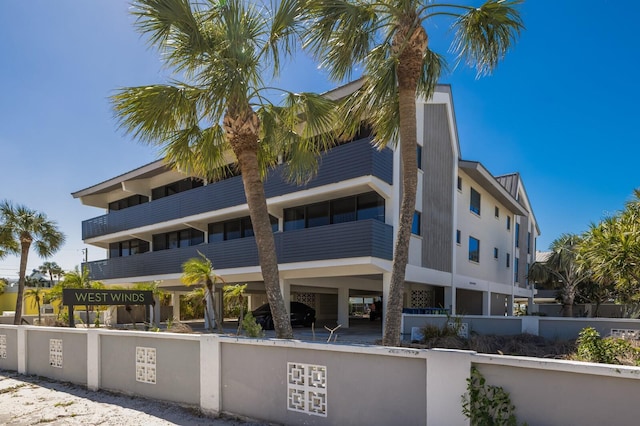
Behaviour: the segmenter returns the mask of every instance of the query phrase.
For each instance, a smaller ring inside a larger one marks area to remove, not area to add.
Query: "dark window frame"
[[[480,240],[474,237],[470,236],[469,237],[468,241],[469,245],[468,256],[468,260],[476,263],[480,263]],[[472,242],[474,246],[476,247],[472,247]]]
[[[481,214],[481,194],[473,188],[471,188],[470,193],[470,208],[469,206],[470,211],[478,215],[479,217]]]

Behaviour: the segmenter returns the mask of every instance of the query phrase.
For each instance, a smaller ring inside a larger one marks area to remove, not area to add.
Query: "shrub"
[[[260,337],[264,335],[261,325],[257,323],[251,311],[248,311],[245,315],[243,322],[243,328],[247,336],[255,338]]]
[[[638,349],[633,347],[631,343],[625,339],[612,337],[602,338],[596,329],[588,327],[580,331],[577,343],[576,359],[589,362],[613,364],[619,365],[625,363],[637,364],[640,360]]]
[[[502,387],[487,385],[486,380],[476,368],[472,367],[470,376],[467,380],[467,393],[462,396],[462,412],[469,419],[472,426],[516,426],[518,423],[515,414],[515,407],[511,402],[509,394]]]

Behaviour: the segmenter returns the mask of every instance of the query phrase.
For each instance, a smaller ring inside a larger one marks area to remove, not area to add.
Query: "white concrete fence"
[[[315,343],[272,339],[249,339],[211,335],[0,325],[0,368],[82,384],[93,390],[103,389],[197,407],[209,414],[224,412],[274,423],[293,425],[465,425],[469,422],[462,414],[461,396],[466,392],[467,380],[473,365],[485,376],[489,384],[503,387],[510,395],[519,420],[530,425],[565,425],[636,424],[637,415],[634,409],[640,387],[640,368],[542,359],[478,354],[466,351],[442,350],[423,350],[374,346]]]
[[[636,319],[606,318],[574,318],[531,316],[479,316],[475,315],[447,317],[446,315],[436,315],[402,314],[402,329],[405,336],[419,337],[416,333],[422,327],[426,325],[441,327],[450,322],[458,322],[467,334],[474,333],[482,335],[514,335],[524,333],[541,336],[551,340],[563,340],[576,339],[583,328],[590,327],[596,329],[602,337],[611,336],[619,336],[640,335],[640,320]]]

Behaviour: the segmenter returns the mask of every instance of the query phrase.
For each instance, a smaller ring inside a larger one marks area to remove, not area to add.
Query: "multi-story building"
[[[404,307],[444,307],[458,314],[510,315],[514,298],[532,298],[534,291],[525,280],[527,265],[532,262],[539,230],[519,174],[496,178],[479,163],[461,159],[450,86],[440,86],[430,101],[417,100],[419,173],[418,193],[406,280]],[[284,299],[302,301],[316,308],[318,323],[349,325],[349,297],[380,296],[385,301],[390,282],[395,226],[398,222],[401,190],[400,152],[391,145],[378,151],[366,137],[337,146],[322,155],[317,176],[303,187],[285,182],[277,168],[266,177],[265,190],[273,227]],[[155,280],[168,291],[188,291],[179,281],[183,261],[203,253],[227,283],[248,283],[254,306],[266,300],[251,223],[240,176],[209,183],[170,169],[160,160],[71,194],[85,205],[106,209],[106,214],[82,222],[82,233],[85,243],[107,249],[107,259],[87,263],[92,278],[112,285]],[[337,98],[354,89],[354,82],[328,94]]]

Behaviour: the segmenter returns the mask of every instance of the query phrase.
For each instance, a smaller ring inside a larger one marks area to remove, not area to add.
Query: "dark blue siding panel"
[[[376,220],[366,220],[274,234],[277,254],[279,263],[287,263],[369,256],[390,260],[392,256],[392,227]],[[181,266],[187,259],[198,256],[198,250],[212,261],[214,268],[220,269],[255,266],[259,265],[257,250],[254,238],[239,239],[178,249],[159,251],[87,263],[91,278],[97,280],[127,278],[151,275],[172,274],[181,273]]]
[[[132,207],[87,220],[82,223],[82,238],[86,239],[171,220],[206,212],[213,211],[246,203],[241,176],[232,178]],[[281,168],[277,168],[270,172],[265,182],[265,193],[268,198],[368,175],[376,176],[388,183],[392,183],[392,152],[388,149],[378,151],[370,145],[370,138],[358,141],[336,147],[321,156],[319,169],[316,177],[304,186],[298,186],[283,181]]]

